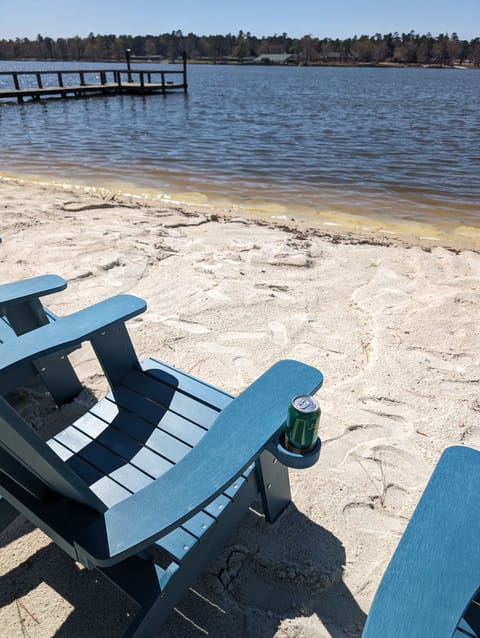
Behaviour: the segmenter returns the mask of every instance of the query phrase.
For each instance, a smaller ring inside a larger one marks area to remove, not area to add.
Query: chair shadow
[[[299,628],[285,635],[310,635],[302,625],[302,619],[316,615],[328,633],[311,635],[329,635],[336,638],[360,636],[367,616],[359,606],[343,579],[346,557],[344,547],[336,536],[301,513],[292,502],[274,525],[268,525],[255,509],[250,510],[228,545],[178,607],[180,614],[170,616],[167,626],[173,636],[195,637],[206,631],[209,636],[228,636],[232,638],[265,638],[276,635],[283,622],[289,621]]]
[[[286,511],[272,527],[254,510],[250,510],[231,540],[187,593],[169,617],[161,635],[179,638],[196,638],[207,635],[211,638],[266,638],[275,636],[283,622],[290,621],[301,627],[302,617],[317,616],[331,637],[360,636],[366,617],[342,579],[346,558],[343,545],[331,532],[307,518],[292,505]],[[53,590],[54,604],[61,598],[73,609],[53,635],[59,638],[112,638],[123,635],[138,610],[137,606],[97,572],[81,568],[53,543],[49,543],[0,577],[0,608],[17,601],[19,620],[26,627],[47,622],[48,606],[43,599],[21,600],[43,583]],[[34,527],[20,516],[2,535],[2,545],[6,548],[19,537],[32,531]],[[291,635],[304,635],[301,631]]]
[[[25,560],[0,577],[0,608],[13,603],[17,604],[18,629],[11,628],[13,634],[16,630],[19,635],[30,635],[29,631],[48,630],[52,625],[51,614],[58,617],[58,608],[62,609],[73,608],[60,627],[51,629],[56,633],[46,634],[63,638],[85,638],[93,636],[100,638],[112,638],[123,635],[137,611],[135,604],[95,571],[91,571],[80,567],[52,542],[32,554]],[[13,536],[25,535],[35,528],[21,516],[11,525],[15,528]],[[43,596],[30,601],[26,596],[41,586],[46,584],[52,591],[46,600]],[[8,540],[12,535],[8,529],[3,535]]]
[[[4,397],[20,415],[24,419],[31,424],[43,439],[47,440],[82,416],[97,403],[98,399],[88,388],[84,387],[78,395],[70,402],[58,407],[54,401],[51,395],[40,380],[35,380],[28,384],[11,392]]]

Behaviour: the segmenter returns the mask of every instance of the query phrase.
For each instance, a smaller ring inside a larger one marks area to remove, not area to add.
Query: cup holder
[[[318,437],[314,447],[309,451],[303,454],[297,453],[287,450],[284,444],[284,435],[282,435],[278,443],[273,446],[272,452],[277,459],[283,464],[288,467],[296,469],[305,469],[313,466],[319,459],[321,447],[321,441]]]

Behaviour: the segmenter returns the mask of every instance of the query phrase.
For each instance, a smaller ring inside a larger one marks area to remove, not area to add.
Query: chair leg
[[[34,364],[42,380],[57,404],[61,405],[74,399],[82,391],[82,386],[65,353],[56,353],[35,361]],[[16,334],[21,335],[49,323],[48,318],[38,298],[24,303],[15,304],[8,308],[7,317]]]
[[[82,386],[74,370],[65,354],[54,354],[42,358],[35,361],[34,364],[43,382],[49,391],[56,404],[60,406],[73,400],[82,391]]]
[[[35,361],[34,364],[44,384],[49,391],[56,404],[60,406],[73,400],[82,391],[82,386],[74,370],[65,354],[54,354],[42,358]]]
[[[158,635],[161,627],[190,583],[183,586],[178,581],[179,566],[172,562],[165,570],[153,563],[152,558],[148,560],[134,556],[123,562],[107,568],[98,570],[134,600],[141,608],[134,621],[128,628],[123,638],[152,638]]]
[[[268,451],[264,450],[257,461],[256,465],[257,481],[267,522],[273,523],[283,511],[291,501],[291,495],[288,468],[280,462]]]
[[[163,625],[174,608],[192,583],[190,579],[185,583],[185,574],[182,573],[177,577],[178,572],[171,577],[171,581],[165,592],[156,596],[156,597],[151,603],[144,606],[137,616],[135,620],[124,635],[123,638],[152,638],[159,635]]]
[[[238,491],[229,505],[216,521],[193,547],[177,569],[171,564],[165,573],[153,564],[134,557],[113,567],[98,569],[109,579],[140,605],[141,609],[123,638],[152,638],[159,635],[162,625],[189,588],[199,577],[206,567],[223,547],[239,524],[256,496],[258,487],[255,473],[252,471]]]

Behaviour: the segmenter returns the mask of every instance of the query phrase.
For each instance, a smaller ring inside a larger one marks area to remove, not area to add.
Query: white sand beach
[[[47,306],[61,316],[118,293],[134,293],[148,302],[148,311],[127,324],[139,355],[154,356],[236,395],[278,359],[296,358],[321,369],[326,381],[317,396],[323,410],[319,429],[324,444],[319,462],[307,471],[290,471],[294,503],[273,527],[251,513],[168,620],[162,635],[174,638],[209,636],[213,638],[334,638],[359,636],[377,585],[442,450],[453,443],[480,447],[480,334],[479,330],[480,246],[371,232],[352,232],[336,227],[315,228],[267,218],[249,219],[228,211],[151,202],[71,187],[55,187],[13,179],[0,181],[0,283],[55,272],[69,281],[67,290],[49,297]],[[81,638],[121,636],[136,610],[132,603],[94,572],[82,569],[22,517],[0,536],[0,636],[7,638]],[[14,398],[23,415],[46,437],[84,411],[92,393],[99,398],[107,387],[91,350],[84,347],[70,356],[86,388],[74,402],[59,409],[38,388],[19,391]]]

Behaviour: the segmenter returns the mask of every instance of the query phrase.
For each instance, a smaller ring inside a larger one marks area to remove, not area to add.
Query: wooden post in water
[[[186,51],[184,51],[183,54],[183,72],[184,88],[184,92],[186,95],[188,86],[187,83],[187,60]]]
[[[128,48],[126,48],[125,51],[127,67],[128,74],[127,79],[128,82],[132,82],[131,69],[131,50]]]
[[[64,84],[63,83],[63,75],[61,71],[60,70],[57,74],[58,83],[59,87],[63,88]],[[67,96],[67,93],[64,91],[61,92],[61,97],[64,98],[68,97]]]
[[[12,75],[15,89],[19,91],[20,89],[20,87],[17,73],[13,73]],[[18,104],[23,103],[23,97],[22,95],[18,95],[17,98],[17,102],[20,103]]]

